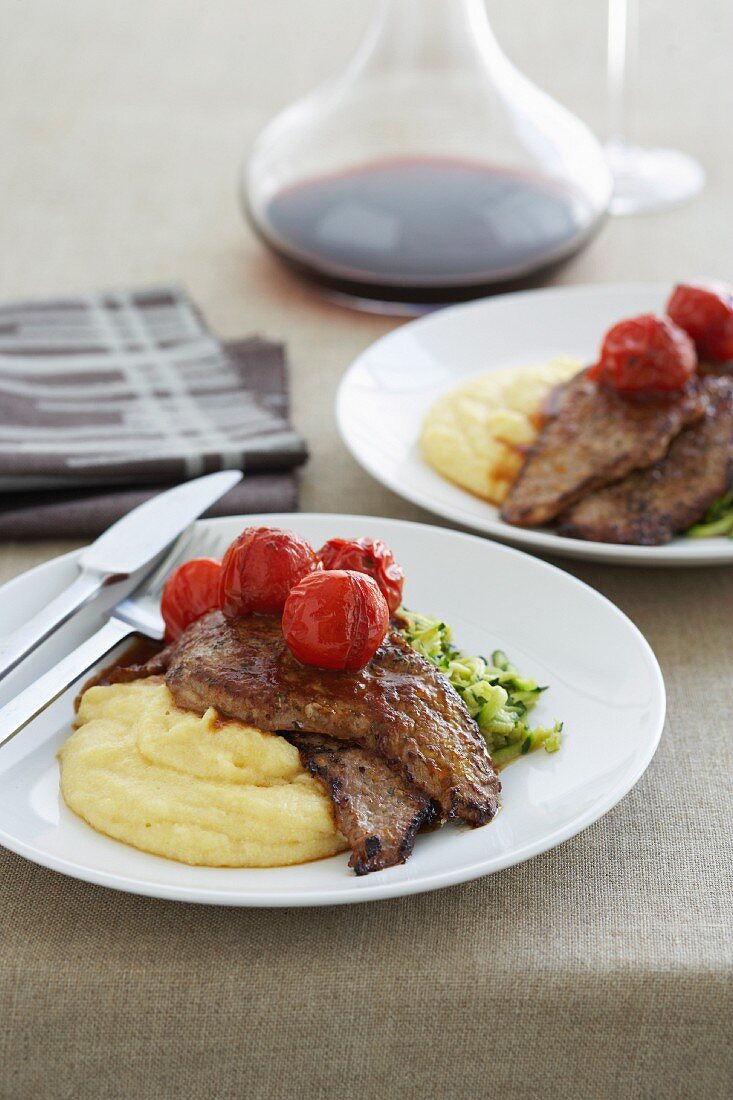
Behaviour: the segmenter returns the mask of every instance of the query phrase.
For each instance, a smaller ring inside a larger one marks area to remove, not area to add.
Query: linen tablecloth
[[[647,570],[557,562],[617,602],[644,632],[661,660],[669,696],[669,715],[660,750],[639,785],[605,818],[560,848],[497,875],[436,893],[355,907],[287,911],[215,909],[132,897],[68,880],[0,850],[0,1097],[4,1100],[333,1099],[354,1093],[362,1100],[496,1097],[577,1100],[724,1100],[731,1081],[731,794],[733,569]],[[369,6],[326,0],[249,5],[227,0],[206,8],[128,0],[126,6],[27,0],[6,6],[0,73],[0,117],[7,155],[0,160],[1,299],[75,292],[85,287],[181,278],[223,338],[257,330],[287,342],[292,363],[293,420],[312,448],[300,489],[302,508],[430,519],[359,472],[337,437],[332,411],[335,388],[350,359],[397,321],[355,314],[320,301],[276,269],[244,229],[232,193],[243,148],[274,110],[340,66],[358,37]],[[731,278],[733,164],[727,152],[733,101],[722,10],[714,1],[650,0],[642,6],[643,140],[682,146],[706,161],[710,181],[703,197],[684,209],[653,217],[614,221],[560,277],[567,282],[673,279],[703,272]],[[497,31],[516,63],[602,130],[604,5],[491,0]],[[0,580],[70,546],[50,542],[0,546]]]

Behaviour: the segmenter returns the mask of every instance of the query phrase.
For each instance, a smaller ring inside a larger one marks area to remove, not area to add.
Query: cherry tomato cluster
[[[589,370],[589,377],[613,388],[622,394],[673,391],[683,388],[698,368],[698,356],[716,362],[733,360],[733,289],[720,282],[678,284],[668,301],[665,316],[644,314],[618,322],[605,335],[597,364]]]
[[[166,628],[166,641],[174,642],[189,625],[210,610],[219,609],[230,619],[256,614],[281,614],[284,638],[293,655],[302,663],[333,670],[355,670],[363,667],[375,653],[387,632],[390,617],[401,604],[404,575],[389,549],[379,539],[331,539],[317,553],[305,539],[291,531],[262,527],[245,529],[227,550],[222,560],[198,558],[180,565],[169,577],[164,588],[161,609]]]

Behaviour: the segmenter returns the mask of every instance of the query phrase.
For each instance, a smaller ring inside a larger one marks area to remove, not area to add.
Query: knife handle
[[[74,581],[66,589],[23,625],[6,637],[0,638],[0,680],[37,646],[99,592],[107,580],[107,576],[89,571],[81,571]]]
[[[113,616],[90,638],[73,651],[0,710],[0,746],[7,742],[118,643],[136,632],[134,627]]]

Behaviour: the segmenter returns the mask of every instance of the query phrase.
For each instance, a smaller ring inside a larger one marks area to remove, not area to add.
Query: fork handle
[[[39,644],[98,593],[108,577],[82,570],[72,583],[60,594],[29,620],[5,638],[0,638],[0,680]]]
[[[118,643],[136,632],[134,627],[113,616],[95,634],[27,688],[0,710],[0,746],[7,742]]]

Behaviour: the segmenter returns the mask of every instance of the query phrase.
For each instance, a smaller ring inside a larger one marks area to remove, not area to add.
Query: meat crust
[[[432,804],[428,797],[404,781],[401,775],[370,750],[319,735],[285,732],[285,736],[298,748],[303,765],[323,783],[332,801],[337,826],[348,841],[352,851],[349,864],[358,876],[404,863],[412,853],[416,834],[423,825],[430,824],[433,818]]]
[[[588,379],[584,370],[564,386],[557,397],[554,413],[542,429],[504,503],[501,516],[506,522],[521,526],[534,526],[547,523],[587,494],[624,477],[633,470],[647,467],[663,456],[672,440],[686,424],[704,415],[705,409],[696,381],[679,393],[656,396],[625,397]]]
[[[665,456],[649,468],[632,473],[622,481],[586,496],[560,517],[558,533],[572,537],[603,542],[643,545],[658,545],[669,541],[675,533],[685,529],[702,517],[710,505],[727,491],[733,479],[733,376],[710,377],[701,383],[708,402],[707,413],[702,419],[684,428],[672,442]]]
[[[495,815],[501,786],[480,732],[456,692],[442,674],[410,648],[398,632],[391,630],[369,665],[357,672],[328,672],[301,665],[286,649],[278,617],[257,616],[231,621],[215,610],[191,625],[172,648],[165,679],[178,706],[202,712],[211,705],[224,714],[267,730],[291,730],[322,734],[372,750],[435,803],[444,819],[460,819],[472,825],[483,825]]]

